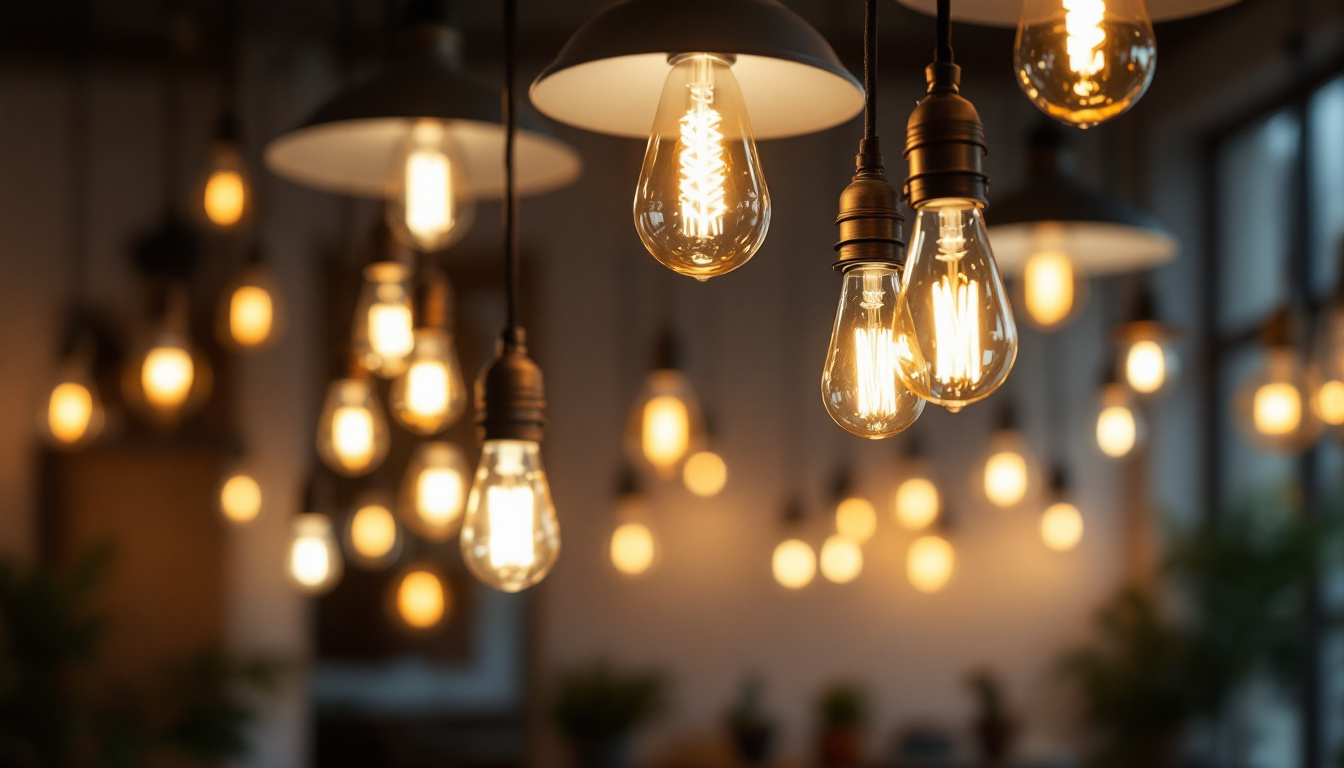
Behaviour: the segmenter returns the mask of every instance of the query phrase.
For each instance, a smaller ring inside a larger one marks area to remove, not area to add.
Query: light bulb
[[[332,470],[349,477],[361,476],[375,469],[385,459],[389,446],[388,428],[371,383],[363,378],[345,378],[333,381],[329,386],[327,396],[319,419],[316,442],[319,455]]]
[[[1038,470],[1034,457],[1018,431],[1001,428],[992,435],[977,478],[977,484],[983,497],[997,508],[1008,509],[1016,507],[1026,499],[1036,482]]]
[[[919,210],[905,273],[896,330],[906,340],[910,354],[901,358],[900,370],[906,385],[915,394],[954,412],[993,393],[1006,379],[1017,356],[1017,333],[1011,308],[991,252],[979,208],[970,200],[944,199],[925,202]]]
[[[393,381],[389,397],[393,416],[401,424],[415,434],[426,436],[441,432],[459,418],[465,410],[467,399],[466,390],[452,334],[443,328],[426,327],[414,330],[414,346],[406,370]]]
[[[164,427],[173,426],[199,408],[208,398],[213,381],[208,360],[195,349],[190,341],[189,308],[185,291],[179,287],[168,292],[164,309],[156,326],[124,371],[122,387],[127,402],[142,415]]]
[[[689,491],[697,496],[708,498],[718,495],[726,485],[729,471],[723,458],[713,451],[701,450],[688,457],[683,467],[683,483]]]
[[[1014,51],[1014,63],[1020,88],[1039,109],[1049,116],[1080,128],[1089,128],[1125,112],[1143,95],[1152,79],[1156,61],[1156,44],[1152,24],[1142,0],[1024,0]]]
[[[893,499],[893,511],[898,522],[904,527],[910,530],[922,530],[937,520],[941,507],[941,497],[936,485],[931,479],[920,475],[906,477],[897,487]]]
[[[835,526],[838,534],[858,543],[864,543],[871,539],[875,533],[877,525],[877,513],[872,503],[860,497],[848,497],[839,502],[835,511]]]
[[[1290,347],[1270,347],[1265,350],[1263,365],[1239,385],[1236,397],[1239,421],[1243,432],[1252,443],[1263,450],[1281,452],[1294,452],[1304,450],[1314,442],[1321,430],[1321,423],[1309,406],[1310,389],[1304,367],[1297,352]]]
[[[826,579],[837,584],[849,583],[859,576],[863,567],[863,557],[861,549],[854,540],[841,534],[836,534],[827,538],[821,549],[819,557],[820,570]]]
[[[415,453],[403,479],[399,499],[399,514],[404,523],[419,536],[433,542],[446,542],[457,534],[462,524],[470,471],[465,457],[457,446],[444,441],[422,443]]]
[[[392,506],[383,493],[373,492],[360,495],[353,507],[345,529],[345,540],[350,557],[358,565],[367,569],[381,569],[392,563],[400,553],[403,538],[392,511]]]
[[[312,595],[319,595],[330,591],[339,581],[343,572],[343,564],[339,548],[332,530],[331,520],[326,515],[318,513],[306,513],[295,516],[292,526],[292,536],[287,561],[287,573],[292,584],[302,592]]]
[[[212,225],[221,229],[230,229],[239,223],[248,212],[250,192],[244,160],[238,143],[230,139],[217,139],[212,145],[211,164],[202,193],[202,206],[207,219]]]
[[[1040,535],[1047,547],[1055,551],[1063,552],[1073,549],[1081,540],[1084,529],[1083,517],[1077,507],[1069,503],[1061,501],[1053,504],[1044,511],[1040,519]]]
[[[230,523],[245,524],[255,519],[262,509],[263,496],[260,484],[250,473],[240,470],[236,470],[227,474],[220,486],[218,498],[220,512]]]
[[[395,378],[406,369],[416,341],[413,329],[413,314],[408,281],[411,273],[404,265],[393,261],[381,261],[368,265],[363,272],[363,282],[355,314],[353,341],[356,354],[366,369],[383,378]]]
[[[672,478],[685,457],[703,441],[704,431],[702,418],[697,399],[685,375],[677,369],[664,368],[651,371],[630,415],[627,431],[627,448],[631,459],[656,471],[662,478]]]
[[[800,589],[808,585],[814,578],[817,566],[815,553],[810,545],[800,539],[785,539],[775,549],[772,556],[772,570],[775,580],[782,586],[788,589]]]
[[[76,353],[69,356],[62,364],[59,372],[47,395],[45,405],[38,423],[48,442],[57,448],[71,448],[88,444],[102,432],[105,415],[99,391],[90,373],[86,355]]]
[[[1057,330],[1067,324],[1081,307],[1085,294],[1084,283],[1079,277],[1072,260],[1066,253],[1056,250],[1043,250],[1032,254],[1024,264],[1020,282],[1022,298],[1021,302],[1028,323],[1039,330],[1048,332]]]
[[[1123,369],[1126,381],[1133,390],[1141,394],[1153,394],[1164,387],[1168,378],[1168,354],[1161,342],[1156,339],[1138,339],[1124,349]]]
[[[951,576],[955,565],[955,553],[950,543],[945,539],[935,535],[927,535],[917,539],[910,545],[907,556],[907,578],[918,591],[928,594],[936,593],[945,587]]]
[[[661,95],[635,194],[634,213],[637,232],[652,255],[668,268],[703,281],[729,272],[745,264],[764,242],[770,219],[770,203],[747,114],[729,59],[712,53],[694,53],[675,55]]]
[[[452,600],[447,583],[435,568],[427,564],[419,563],[409,567],[394,581],[393,598],[394,614],[401,624],[410,629],[418,631],[430,630],[440,625],[450,612]]]
[[[648,501],[641,493],[623,493],[617,505],[616,525],[609,543],[609,553],[612,564],[621,574],[632,577],[644,575],[654,566],[658,552],[656,537],[653,531]]]
[[[842,291],[821,381],[821,392],[826,409],[836,423],[852,434],[871,439],[885,438],[907,429],[923,411],[925,402],[905,387],[899,370],[903,360],[911,362],[908,340],[896,331],[896,318],[900,288],[900,272],[893,267],[876,264],[860,264],[844,272]]]
[[[1337,298],[1322,312],[1314,345],[1310,381],[1313,394],[1311,404],[1313,413],[1326,425],[1337,428],[1344,427],[1344,304]]]
[[[466,165],[463,155],[446,124],[442,120],[423,118],[414,121],[390,163],[392,171],[388,182],[386,216],[389,227],[402,242],[425,253],[440,250],[459,240],[468,230],[474,217],[474,201],[466,180]]]
[[[1097,445],[1105,455],[1112,458],[1121,458],[1130,454],[1139,443],[1143,435],[1143,422],[1128,390],[1117,382],[1110,382],[1103,387],[1099,398],[1095,429]]]
[[[254,261],[245,266],[238,276],[223,292],[217,315],[217,334],[223,344],[237,351],[251,351],[269,346],[279,338],[283,314],[279,293],[264,263]]]
[[[507,592],[517,592],[542,580],[557,560],[560,548],[560,532],[537,442],[523,440],[485,440],[480,461],[469,496],[460,539],[464,560],[475,576],[491,587]]]

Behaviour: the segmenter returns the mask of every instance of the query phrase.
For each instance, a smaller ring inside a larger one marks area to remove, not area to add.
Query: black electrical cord
[[[950,0],[937,0],[937,31],[938,43],[935,55],[935,61],[941,63],[954,63],[954,55],[951,40]]]
[[[864,108],[864,139],[876,139],[877,107],[877,0],[865,0],[865,22],[863,44],[863,58],[865,99]]]
[[[516,0],[504,0],[504,23],[505,85],[502,109],[505,125],[505,142],[504,159],[505,177],[503,207],[503,220],[505,257],[506,327],[510,336],[516,335],[517,325],[517,282],[518,260],[516,237],[516,210],[514,168],[516,121],[515,89],[516,73]]]

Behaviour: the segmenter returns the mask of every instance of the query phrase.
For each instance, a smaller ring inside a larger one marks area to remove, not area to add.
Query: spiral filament
[[[979,283],[960,272],[959,263],[966,252],[959,211],[952,209],[939,210],[940,222],[937,259],[947,264],[947,273],[934,285],[932,298],[936,339],[934,376],[953,391],[976,385],[982,376],[979,304]]]
[[[714,99],[714,82],[713,61],[709,56],[695,58],[693,80],[688,84],[691,106],[680,121],[680,135],[681,141],[679,198],[685,236],[704,239],[720,236],[723,232],[723,218],[727,209],[724,188],[726,165],[723,148],[722,115],[712,106]],[[697,261],[703,258],[707,264],[711,259],[707,256],[696,256]]]
[[[1097,92],[1101,86],[1091,78],[1103,70],[1106,62],[1104,53],[1101,49],[1106,39],[1106,34],[1102,26],[1106,10],[1104,0],[1062,0],[1065,11],[1066,46],[1070,70],[1080,77],[1072,86],[1075,95],[1087,98]]]
[[[496,471],[509,482],[487,488],[489,526],[491,533],[488,558],[490,566],[497,571],[527,570],[535,564],[537,557],[534,545],[534,514],[535,500],[532,488],[524,482],[523,448],[510,442],[501,448]]]
[[[863,289],[861,306],[865,312],[866,327],[854,328],[855,357],[857,389],[857,406],[860,417],[875,423],[875,429],[882,429],[886,420],[898,414],[897,368],[900,351],[893,329],[882,327],[880,312],[883,306],[882,273],[874,271],[863,274]]]

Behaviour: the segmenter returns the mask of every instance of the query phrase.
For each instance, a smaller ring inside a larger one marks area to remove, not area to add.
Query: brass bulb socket
[[[476,420],[481,440],[522,440],[540,443],[544,438],[545,422],[544,410],[546,405],[542,371],[527,354],[524,331],[520,328],[509,328],[504,331],[498,344],[496,357],[487,365],[475,382],[477,409]]]
[[[832,267],[841,271],[862,264],[888,264],[896,268],[905,264],[905,244],[902,233],[903,216],[898,208],[899,196],[894,186],[886,179],[877,138],[862,140],[856,160],[856,174],[841,195],[836,223],[839,228],[839,239],[835,246],[839,257]]]
[[[960,69],[956,64],[934,62],[925,69],[929,92],[918,103],[909,120],[904,153],[910,171],[903,188],[907,204],[918,210],[926,201],[938,199],[964,199],[973,201],[983,208],[987,203],[988,176],[983,172],[983,159],[987,151],[983,124],[973,104],[959,94]]]

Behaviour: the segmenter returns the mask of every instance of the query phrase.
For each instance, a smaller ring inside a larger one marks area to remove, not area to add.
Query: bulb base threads
[[[542,372],[527,354],[524,329],[511,327],[505,329],[498,344],[497,355],[482,372],[474,385],[478,409],[476,418],[481,440],[520,440],[540,443],[544,439],[545,423],[545,396]]]
[[[839,213],[835,221],[841,234],[835,248],[840,257],[832,266],[841,271],[862,264],[888,264],[898,268],[905,263],[905,244],[902,233],[903,216],[898,209],[899,197],[895,188],[885,177],[878,139],[873,137],[862,139],[856,161],[856,174],[840,196]]]
[[[987,203],[988,176],[983,172],[983,158],[987,151],[984,126],[973,104],[959,94],[960,68],[949,62],[936,62],[926,67],[927,95],[919,101],[909,120],[904,153],[909,165],[909,174],[904,187],[906,202],[917,210],[927,201],[948,198],[972,200],[983,208]]]

